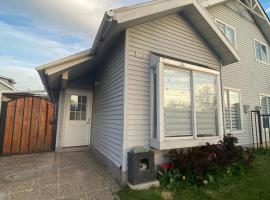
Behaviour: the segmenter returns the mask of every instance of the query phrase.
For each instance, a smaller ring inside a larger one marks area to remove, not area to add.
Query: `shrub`
[[[206,146],[192,148],[186,151],[182,150],[172,150],[168,152],[167,156],[169,157],[170,163],[165,170],[164,165],[159,171],[158,179],[161,181],[161,185],[168,187],[172,182],[172,187],[179,185],[182,181],[181,177],[185,177],[190,183],[200,185],[209,183],[214,181],[214,176],[220,173],[224,173],[230,176],[235,175],[239,175],[243,173],[243,169],[250,164],[253,159],[253,157],[250,150],[236,145],[238,143],[238,139],[229,134],[228,133],[218,144],[214,145],[207,143]],[[175,183],[178,181],[180,183]]]

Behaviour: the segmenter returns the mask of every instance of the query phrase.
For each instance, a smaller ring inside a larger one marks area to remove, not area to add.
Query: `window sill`
[[[244,132],[244,130],[238,130],[236,131],[226,131],[226,134],[233,134],[231,135],[239,134],[243,134]]]
[[[269,65],[269,62],[264,62],[258,59],[255,60],[260,63],[265,65]]]
[[[188,148],[190,147],[203,146],[207,144],[205,143],[216,144],[223,138],[219,137],[208,137],[206,138],[199,138],[195,139],[185,138],[174,138],[166,139],[162,142],[159,142],[155,139],[151,139],[150,142],[150,146],[153,148],[160,150],[167,150],[181,148]]]

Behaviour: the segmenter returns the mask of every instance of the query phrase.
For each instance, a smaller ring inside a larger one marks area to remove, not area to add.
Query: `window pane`
[[[194,72],[195,96],[196,105],[195,106],[196,110],[197,132],[197,136],[200,137],[214,136],[218,135],[218,117],[217,94],[217,79],[215,75],[212,75],[198,72]]]
[[[70,112],[70,120],[75,120],[75,112]]]
[[[87,97],[85,96],[71,95],[70,104],[70,120],[85,120],[86,116],[86,107]],[[85,113],[80,113],[83,112]]]
[[[256,53],[256,58],[261,61],[262,61],[261,49],[260,45],[261,44],[257,42],[255,43]]]
[[[217,20],[217,24],[220,30],[225,34],[225,25],[222,23],[218,21]]]
[[[268,105],[266,104],[268,104],[267,100],[268,102],[268,97],[264,96],[262,96],[260,97],[261,103],[261,110],[262,114],[264,114],[268,113]]]
[[[86,120],[86,112],[82,111],[81,114],[81,120]]]
[[[263,62],[267,63],[268,62],[267,57],[267,53],[266,46],[262,45],[261,45],[262,59]]]
[[[230,28],[231,27],[226,26],[226,35],[228,39],[233,46],[235,46],[235,34],[234,29]]]
[[[77,111],[76,113],[75,120],[80,120],[80,111]]]
[[[239,92],[231,91],[229,91],[230,103],[231,117],[232,131],[235,130],[241,130],[241,120],[240,113],[240,96]]]
[[[225,126],[226,130],[230,130],[230,119],[229,110],[228,95],[228,90],[225,90],[224,93],[224,99],[225,115]]]
[[[191,115],[191,89],[190,76],[191,72],[183,70],[168,67],[164,69],[164,114],[165,132],[165,136],[192,136]]]
[[[82,104],[86,104],[87,98],[86,96],[82,96]]]

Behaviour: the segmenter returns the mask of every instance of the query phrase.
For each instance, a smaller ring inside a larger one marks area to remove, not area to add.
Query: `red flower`
[[[162,164],[160,167],[163,169],[167,169],[165,170],[175,168],[175,165],[173,164]]]
[[[162,164],[160,167],[163,169],[169,169],[170,168],[170,164]]]

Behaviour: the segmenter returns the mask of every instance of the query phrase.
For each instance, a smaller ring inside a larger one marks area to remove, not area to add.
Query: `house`
[[[8,91],[12,91],[16,90],[14,86],[16,84],[15,80],[7,77],[3,76],[0,75],[0,103],[2,98],[2,93]],[[0,104],[0,112],[1,110],[1,102]]]
[[[231,133],[238,137],[241,144],[248,145],[252,143],[250,111],[261,105],[265,109],[269,109],[270,85],[269,76],[270,72],[269,59],[270,26],[268,18],[257,0],[246,1],[234,0],[158,0],[147,3],[122,8],[106,12],[91,49],[79,53],[45,65],[37,68],[38,72],[49,95],[58,105],[58,118],[56,142],[56,149],[78,146],[90,146],[92,150],[110,169],[121,181],[125,181],[127,172],[127,153],[133,148],[139,146],[150,147],[155,151],[155,164],[163,163],[163,156],[169,149],[190,147],[203,145],[207,142],[214,143],[218,142],[225,133]]]

